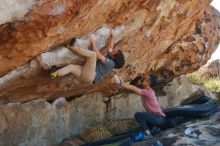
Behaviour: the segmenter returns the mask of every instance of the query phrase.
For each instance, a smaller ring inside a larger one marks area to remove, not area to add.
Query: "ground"
[[[180,125],[174,128],[170,129],[167,130],[157,135],[158,139],[165,145],[163,146],[220,146],[220,138],[219,140],[220,134],[220,111],[211,116],[211,117],[201,119],[197,119]],[[195,132],[198,136],[198,138],[192,138],[188,136],[185,134],[185,130],[190,127],[195,131]],[[132,146],[146,146],[150,145],[142,142],[140,143],[135,144]]]

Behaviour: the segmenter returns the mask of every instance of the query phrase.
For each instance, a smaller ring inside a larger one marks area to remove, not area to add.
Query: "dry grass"
[[[204,78],[195,73],[190,73],[192,74],[188,74],[187,77],[189,77],[195,85],[196,84],[206,87],[204,88],[206,88],[211,90],[217,93],[218,98],[220,98],[220,77],[212,78]]]

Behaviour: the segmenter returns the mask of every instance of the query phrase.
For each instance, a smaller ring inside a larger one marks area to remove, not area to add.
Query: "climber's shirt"
[[[96,65],[96,75],[94,81],[93,81],[94,83],[100,80],[115,67],[115,64],[113,60],[108,57],[108,56],[109,55],[105,56],[105,59],[104,63],[101,63],[101,62],[97,60]]]

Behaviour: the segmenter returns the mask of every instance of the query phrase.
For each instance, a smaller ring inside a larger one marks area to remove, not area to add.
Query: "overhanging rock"
[[[4,103],[15,101],[19,101],[23,102],[35,99],[42,98],[49,100],[62,96],[66,97],[83,95],[93,92],[101,92],[107,95],[112,95],[122,91],[116,85],[111,83],[111,78],[115,72],[128,81],[132,79],[137,75],[151,72],[160,78],[168,78],[194,71],[206,63],[218,45],[220,38],[219,12],[209,5],[212,0],[205,0],[201,1],[197,0],[192,1],[184,0],[183,1],[137,0],[130,1],[126,0],[97,1],[93,0],[81,1],[73,0],[41,1],[31,4],[27,7],[28,11],[24,16],[20,14],[19,19],[12,20],[12,19],[4,20],[0,28],[0,32],[1,36],[0,41],[0,101]],[[96,37],[98,47],[105,54],[109,41],[109,28],[113,27],[117,35],[115,46],[124,52],[126,59],[126,63],[125,67],[119,70],[114,70],[101,81],[94,85],[88,85],[79,83],[72,75],[61,77],[55,80],[51,80],[48,69],[52,65],[64,66],[70,63],[77,64],[82,64],[84,60],[63,46],[64,43],[73,37],[77,38],[77,44],[83,48],[88,49],[90,45],[87,40],[87,36],[93,33]]]

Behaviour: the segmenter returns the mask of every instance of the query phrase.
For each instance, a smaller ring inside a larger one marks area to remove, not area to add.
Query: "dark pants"
[[[140,125],[143,130],[145,131],[149,129],[149,125],[154,126],[159,126],[157,127],[163,126],[163,125],[165,122],[165,117],[160,115],[154,114],[156,113],[146,112],[138,112],[135,114],[135,118]]]

